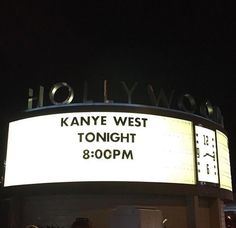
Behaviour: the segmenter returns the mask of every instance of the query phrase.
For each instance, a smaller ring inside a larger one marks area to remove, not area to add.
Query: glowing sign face
[[[218,157],[219,163],[220,182],[220,187],[228,190],[232,190],[232,181],[231,177],[230,160],[228,145],[228,140],[225,134],[217,130],[216,132],[217,140]]]
[[[70,113],[54,114],[28,118],[16,121],[10,123],[9,130],[4,187],[5,186],[23,185],[41,183],[99,181],[155,182],[164,183],[196,184],[193,132],[192,122],[180,119],[147,114],[114,112],[74,112]]]
[[[195,126],[196,149],[197,161],[197,163],[198,181],[203,182],[215,183],[217,184],[219,183],[218,168],[217,154],[216,143],[215,131],[199,126]]]

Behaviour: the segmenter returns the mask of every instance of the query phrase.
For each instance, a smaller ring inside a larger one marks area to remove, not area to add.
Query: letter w
[[[127,117],[124,118],[120,117],[116,118],[115,116],[113,117],[115,122],[117,126],[121,124],[123,126],[124,126],[127,120]]]
[[[150,97],[152,104],[152,105],[166,107],[166,108],[170,108],[173,100],[174,91],[172,90],[170,95],[168,99],[163,89],[161,87],[158,97],[156,96],[152,86],[150,85],[148,85],[148,93]]]

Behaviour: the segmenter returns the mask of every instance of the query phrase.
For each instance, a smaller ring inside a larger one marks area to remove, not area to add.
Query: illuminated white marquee
[[[221,132],[217,130],[216,132],[217,140],[218,157],[219,163],[220,182],[220,187],[225,189],[232,190],[232,180],[231,176],[230,159],[228,144],[228,139],[226,135]]]
[[[187,184],[196,184],[196,175],[195,154],[193,134],[193,125],[191,121],[168,117],[148,114],[117,112],[72,112],[66,113],[54,114],[32,117],[11,122],[9,126],[5,176],[4,186],[11,186],[44,183],[69,182],[108,181],[143,182],[170,183]]]

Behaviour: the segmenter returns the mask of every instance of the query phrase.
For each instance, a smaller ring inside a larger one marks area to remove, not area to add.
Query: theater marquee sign
[[[35,184],[42,183],[104,181],[145,182],[186,184],[194,185],[198,182],[203,182],[216,184],[225,189],[232,190],[228,148],[226,135],[221,131],[200,126],[195,126],[194,121],[154,114],[131,112],[118,111],[113,113],[111,106],[111,111],[101,111],[85,112],[76,111],[35,116],[12,121],[9,125],[5,179],[4,186]],[[100,107],[94,107],[95,110]]]
[[[28,108],[23,114],[9,123],[8,133],[4,187],[53,183],[116,182],[129,182],[185,185],[189,186],[210,185],[225,190],[232,191],[230,161],[227,135],[223,127],[223,118],[218,108],[212,105],[209,101],[198,106],[193,97],[188,94],[178,97],[177,102],[179,110],[173,109],[171,105],[174,100],[173,96],[167,96],[163,90],[157,95],[150,84],[147,88],[153,105],[141,105],[133,104],[133,93],[137,85],[128,86],[125,82],[120,82],[127,96],[127,103],[117,103],[109,99],[107,81],[104,81],[103,102],[98,103],[87,100],[87,88],[85,84],[82,102],[74,103],[74,90],[66,83],[56,83],[47,94],[52,105],[45,105],[45,92],[42,85],[37,93],[31,89],[29,91]],[[67,95],[59,102],[55,96],[61,89],[65,89]],[[158,106],[164,103],[164,108]],[[195,113],[198,108],[199,113]]]

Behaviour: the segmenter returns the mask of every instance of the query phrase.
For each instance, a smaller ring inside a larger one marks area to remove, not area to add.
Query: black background
[[[0,51],[0,66],[1,86],[0,95],[1,99],[0,122],[2,127],[11,116],[26,109],[28,88],[37,89],[40,84],[49,89],[54,83],[66,80],[73,88],[77,88],[87,79],[94,97],[99,100],[102,96],[102,85],[104,78],[112,82],[124,80],[131,86],[136,80],[140,87],[149,83],[157,89],[163,88],[167,91],[175,90],[179,93],[190,93],[200,102],[208,99],[215,105],[219,106],[224,116],[225,128],[228,133],[234,186],[236,182],[236,144],[235,140],[236,132],[236,97],[235,93],[236,87],[234,80],[236,74],[235,65],[236,50],[235,37],[235,29],[236,21],[234,7],[222,1],[209,4],[205,1],[188,4],[177,1],[174,4],[144,1],[77,1],[73,4],[69,1],[43,1],[21,2],[8,1],[1,3],[0,12],[1,18]],[[2,132],[1,143],[5,143]],[[5,152],[1,151],[1,160]],[[142,98],[143,93],[136,94]]]

